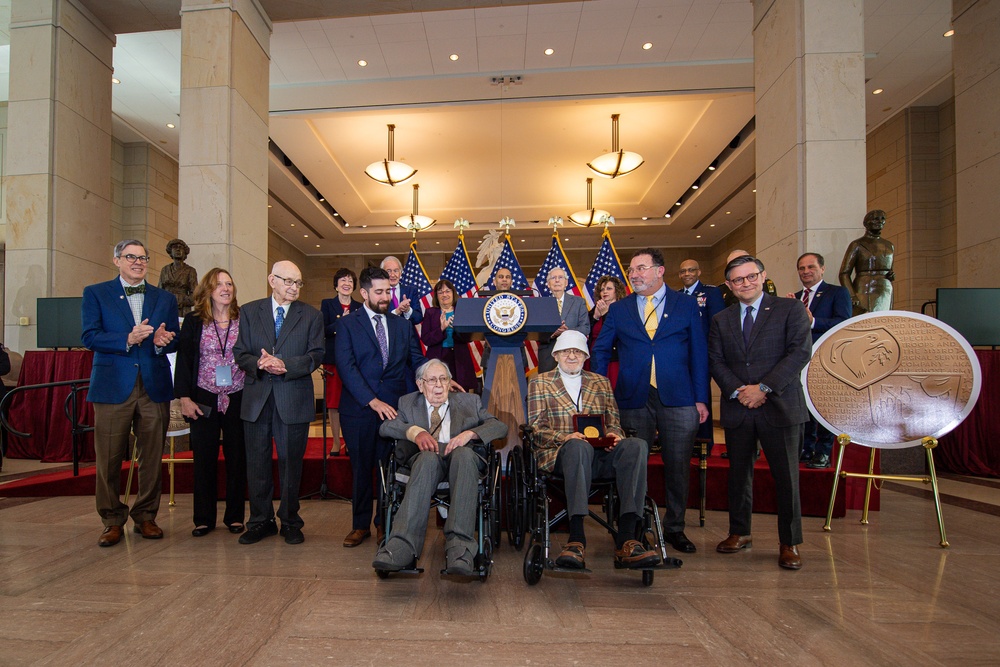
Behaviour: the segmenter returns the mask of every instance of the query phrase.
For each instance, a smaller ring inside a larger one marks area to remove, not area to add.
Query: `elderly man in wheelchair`
[[[491,442],[507,435],[507,426],[485,411],[477,394],[449,393],[450,375],[448,367],[440,360],[432,359],[423,364],[416,372],[418,391],[401,397],[396,417],[380,425],[380,435],[397,440],[393,455],[398,463],[410,471],[404,495],[393,519],[385,543],[379,547],[372,565],[379,574],[414,569],[423,549],[431,502],[441,481],[448,480],[450,500],[445,527],[446,573],[467,576],[476,574],[475,558],[479,546],[475,537],[480,481],[492,453]]]
[[[588,497],[593,479],[614,479],[620,500],[615,541],[614,561],[617,568],[640,569],[654,567],[661,563],[660,555],[640,542],[646,490],[648,450],[646,442],[638,438],[626,437],[619,424],[619,412],[607,377],[582,370],[589,355],[586,336],[569,329],[561,334],[554,345],[553,356],[559,366],[555,370],[541,374],[529,383],[528,420],[534,432],[535,456],[539,470],[554,473],[564,479],[569,523],[569,539],[554,563],[558,568],[585,569],[585,541],[584,520],[588,513]],[[600,432],[584,435],[574,417],[579,415],[603,423],[605,441],[593,439]],[[591,440],[601,443],[595,447]]]

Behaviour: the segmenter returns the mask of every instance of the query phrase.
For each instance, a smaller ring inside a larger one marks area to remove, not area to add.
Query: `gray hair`
[[[136,239],[124,239],[115,245],[113,253],[114,258],[120,258],[123,251],[127,246],[133,245],[137,245],[143,248],[143,253],[148,254],[145,246],[143,242]]]
[[[387,256],[382,260],[380,264],[380,268],[385,269],[386,263],[390,260],[394,260],[401,269],[403,265],[398,258],[394,256]]]
[[[440,365],[443,369],[449,381],[453,380],[450,370],[445,362],[439,359],[430,359],[418,367],[416,371],[416,380],[422,380],[432,365]]]

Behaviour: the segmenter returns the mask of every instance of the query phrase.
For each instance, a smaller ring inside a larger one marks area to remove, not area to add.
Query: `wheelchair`
[[[500,527],[501,495],[500,473],[502,468],[500,453],[489,447],[486,451],[486,469],[479,481],[476,522],[477,543],[478,551],[474,560],[474,570],[480,581],[485,582],[491,574],[493,563],[493,555],[499,543]],[[381,481],[378,510],[382,517],[386,540],[391,535],[393,520],[402,502],[410,472],[409,468],[397,461],[394,447],[387,461],[379,461],[379,472]],[[432,499],[430,509],[446,512],[450,507],[449,482],[445,480],[439,483]],[[420,574],[425,570],[415,566],[400,570],[399,574]],[[377,576],[381,579],[387,579],[389,571],[376,569]],[[482,455],[483,447],[477,446],[477,451]],[[441,573],[445,574],[446,570],[442,568]]]
[[[529,426],[521,425],[522,447],[516,447],[508,454],[506,472],[508,483],[505,512],[509,543],[519,550],[524,546],[526,533],[528,540],[523,565],[523,576],[528,585],[538,584],[545,570],[564,573],[591,573],[587,568],[563,568],[556,565],[551,539],[551,531],[562,519],[568,519],[567,510],[563,509],[550,518],[550,490],[562,492],[560,476],[539,470],[533,451],[533,433]],[[652,586],[655,570],[679,569],[683,562],[667,555],[660,516],[655,503],[647,494],[642,519],[643,531],[641,541],[646,548],[655,548],[661,557],[661,563],[655,566],[635,570],[642,573],[641,580],[644,586]],[[618,495],[614,479],[594,479],[590,492],[590,500],[603,493],[603,517],[588,509],[589,516],[614,537],[616,533],[616,518],[618,514]],[[615,569],[627,569],[617,563]]]

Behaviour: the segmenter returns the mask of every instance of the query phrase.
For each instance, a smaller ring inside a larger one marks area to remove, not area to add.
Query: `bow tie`
[[[125,286],[125,292],[126,296],[130,296],[134,294],[145,294],[145,283],[134,286]]]

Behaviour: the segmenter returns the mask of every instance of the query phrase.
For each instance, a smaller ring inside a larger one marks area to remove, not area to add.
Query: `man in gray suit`
[[[731,260],[726,268],[727,285],[739,301],[713,318],[709,340],[710,371],[722,392],[720,415],[729,456],[729,536],[716,547],[719,553],[734,553],[751,546],[752,492],[756,443],[759,439],[774,479],[778,508],[778,528],[780,544],[779,566],[797,571],[803,563],[796,547],[802,541],[798,454],[800,427],[808,416],[799,375],[811,357],[811,340],[808,316],[798,300],[776,297],[763,293],[767,277],[762,261],[746,255]]]
[[[378,430],[381,436],[398,440],[394,456],[411,470],[404,497],[385,543],[379,549],[373,562],[375,570],[398,571],[412,566],[422,553],[428,518],[428,507],[439,483],[448,479],[451,503],[445,525],[447,573],[468,576],[474,575],[474,557],[478,549],[475,534],[478,494],[477,485],[493,440],[507,436],[507,426],[486,412],[478,396],[473,394],[449,393],[450,373],[446,365],[439,360],[431,359],[417,370],[418,391],[401,397],[396,417],[383,423]]]
[[[309,425],[315,416],[315,402],[311,373],[319,366],[325,353],[324,324],[320,311],[297,300],[304,285],[299,268],[289,260],[276,262],[267,278],[272,291],[271,297],[250,302],[241,308],[241,325],[234,352],[236,362],[246,373],[241,416],[245,423],[245,434],[250,514],[246,532],[239,539],[240,544],[253,544],[278,533],[273,506],[272,437],[277,448],[281,497],[277,515],[281,522],[281,534],[289,545],[304,542],[298,496]]]
[[[550,335],[549,339],[539,343],[538,358],[538,373],[547,372],[555,369],[557,364],[552,356],[552,350],[556,340],[565,330],[577,330],[586,337],[590,334],[590,320],[586,302],[583,298],[572,294],[567,294],[568,278],[566,271],[560,267],[554,267],[547,273],[546,284],[557,303],[562,322],[560,327]]]

